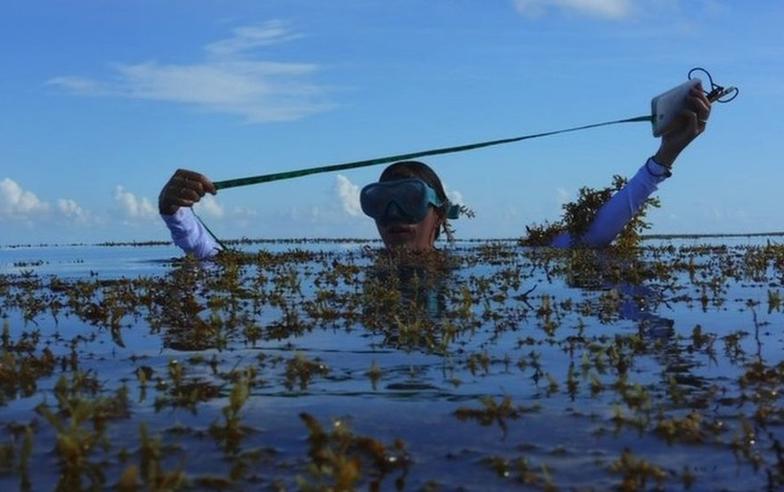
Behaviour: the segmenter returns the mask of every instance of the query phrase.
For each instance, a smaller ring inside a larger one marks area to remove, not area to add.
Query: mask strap
[[[460,214],[460,206],[447,201],[446,212],[446,217],[449,219],[455,220],[459,218]]]

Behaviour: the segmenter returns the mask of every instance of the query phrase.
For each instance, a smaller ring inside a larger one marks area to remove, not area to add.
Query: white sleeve
[[[575,242],[567,231],[556,236],[551,245],[557,248],[567,248],[575,244],[590,247],[604,247],[610,244],[636,214],[650,195],[657,190],[657,185],[671,175],[669,170],[650,158],[638,171],[633,178],[606,203],[599,210],[584,235]]]
[[[207,231],[201,222],[197,220],[191,209],[186,207],[181,207],[172,215],[160,215],[170,231],[174,243],[186,253],[191,253],[199,259],[204,259],[209,258],[217,254],[222,248]]]

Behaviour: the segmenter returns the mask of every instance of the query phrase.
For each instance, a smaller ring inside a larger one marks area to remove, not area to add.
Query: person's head
[[[447,218],[454,218],[455,211],[448,201],[444,188],[437,174],[426,164],[416,161],[402,161],[391,164],[383,171],[378,182],[367,186],[362,190],[361,199],[363,212],[375,219],[379,233],[387,248],[405,247],[414,250],[430,250],[446,223]]]

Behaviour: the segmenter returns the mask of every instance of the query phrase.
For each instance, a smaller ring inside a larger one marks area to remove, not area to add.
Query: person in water
[[[447,220],[457,218],[458,208],[449,202],[440,179],[430,167],[418,161],[403,161],[392,164],[383,171],[378,182],[367,185],[361,192],[360,197],[363,212],[375,220],[381,238],[388,249],[403,248],[420,251],[432,250],[442,230],[446,230]],[[552,246],[564,248],[576,244],[589,247],[604,247],[611,243],[662,181],[671,176],[671,169],[678,155],[697,137],[705,131],[711,104],[699,85],[691,90],[684,110],[675,128],[663,135],[657,153],[646,161],[631,180],[601,208],[583,236],[574,239],[564,231],[553,240]],[[186,252],[202,259],[214,256],[222,249],[189,209],[207,193],[216,194],[216,190],[210,179],[195,171],[178,169],[164,186],[159,196],[159,212],[170,231],[174,243]]]

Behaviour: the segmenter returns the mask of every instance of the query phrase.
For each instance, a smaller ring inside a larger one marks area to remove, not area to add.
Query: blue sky
[[[51,242],[166,239],[169,235],[157,215],[157,193],[176,167],[191,168],[218,180],[511,136],[645,114],[651,97],[683,81],[692,66],[708,67],[719,84],[740,86],[741,94],[733,103],[716,106],[707,132],[679,158],[672,178],[660,186],[662,208],[651,215],[655,233],[784,231],[784,219],[779,217],[784,81],[783,5],[780,1],[656,0],[479,0],[315,1],[97,1],[5,2],[0,8],[0,61],[4,67],[0,85],[0,244]],[[450,192],[476,211],[476,219],[455,222],[458,237],[516,237],[531,222],[558,218],[563,201],[574,197],[579,186],[606,186],[614,174],[632,175],[658,145],[645,123],[594,130],[425,160],[438,171]],[[201,215],[220,237],[375,237],[374,224],[357,210],[358,187],[376,179],[382,168],[378,167],[224,191],[200,208]]]

